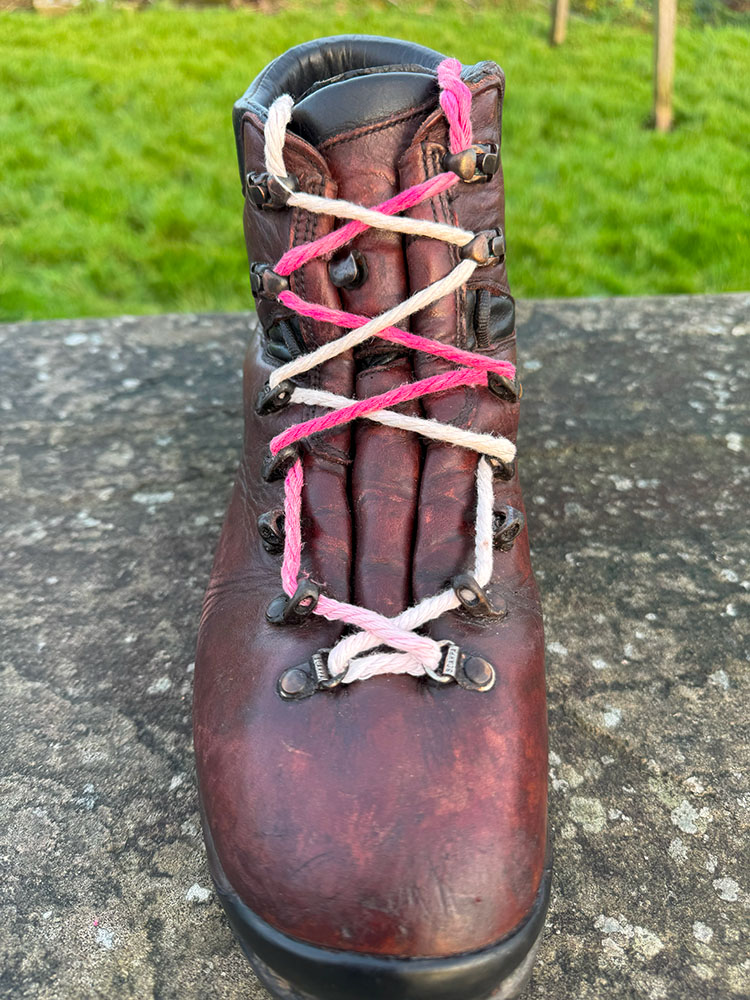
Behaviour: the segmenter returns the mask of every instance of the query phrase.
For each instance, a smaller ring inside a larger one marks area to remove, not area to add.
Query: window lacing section
[[[277,292],[276,298],[297,314],[349,330],[342,336],[273,370],[269,378],[269,389],[277,390],[288,382],[291,404],[321,407],[330,412],[293,426],[273,438],[269,446],[273,457],[311,435],[363,418],[478,452],[473,577],[482,589],[490,582],[493,566],[493,463],[508,466],[515,458],[516,448],[508,438],[465,430],[438,421],[401,414],[390,408],[400,403],[463,386],[488,386],[488,379],[516,380],[515,366],[404,331],[396,324],[465,284],[478,266],[489,261],[461,260],[448,274],[374,319],[306,301],[288,289]],[[271,104],[265,129],[265,169],[285,191],[287,206],[351,220],[333,232],[317,240],[291,248],[273,268],[275,275],[288,276],[309,261],[336,251],[369,227],[439,240],[464,248],[479,235],[455,226],[398,216],[404,211],[449,189],[462,179],[449,169],[404,191],[371,209],[340,199],[330,199],[294,190],[284,164],[283,147],[294,103],[289,95],[282,95]],[[445,643],[417,633],[416,629],[463,605],[452,587],[425,599],[392,618],[320,593],[311,612],[357,629],[339,640],[328,653],[327,667],[331,675],[345,684],[386,673],[431,674],[438,668]],[[457,369],[406,384],[381,394],[360,400],[293,384],[288,381],[357,346],[372,336],[452,362]],[[301,574],[303,465],[297,456],[285,476],[285,540],[281,576],[284,592],[292,599],[305,577]],[[461,79],[461,63],[446,58],[437,69],[441,106],[448,122],[450,153],[458,153],[472,146],[471,91]]]

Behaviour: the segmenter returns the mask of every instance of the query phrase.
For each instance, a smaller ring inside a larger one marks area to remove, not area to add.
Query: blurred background
[[[642,0],[572,0],[565,44],[550,46],[551,4],[527,0],[488,2],[460,0],[358,0],[238,3],[180,6],[27,0],[0,0],[0,321],[183,311],[228,311],[252,308],[241,225],[242,204],[231,126],[231,105],[265,63],[293,44],[327,34],[353,32],[392,35],[417,41],[467,62],[493,58],[508,75],[503,137],[510,280],[516,297],[586,296],[734,291],[750,288],[750,0],[679,0],[676,30],[673,127],[663,134],[653,129],[654,9]]]

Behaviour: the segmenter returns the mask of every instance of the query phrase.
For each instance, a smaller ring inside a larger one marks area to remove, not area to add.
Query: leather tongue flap
[[[397,67],[392,70],[363,70],[360,74],[335,78],[314,90],[295,104],[291,128],[312,145],[318,145],[331,137],[371,123],[383,121],[404,111],[437,101],[438,93],[436,76],[428,71],[403,70]]]

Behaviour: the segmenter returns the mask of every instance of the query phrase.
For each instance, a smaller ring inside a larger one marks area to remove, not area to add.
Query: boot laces
[[[473,578],[482,589],[490,582],[493,569],[493,460],[508,465],[515,459],[515,445],[505,437],[465,430],[439,421],[402,414],[390,408],[400,403],[463,386],[486,386],[493,375],[514,381],[516,366],[407,332],[396,324],[464,285],[481,263],[472,258],[461,260],[448,274],[377,317],[368,317],[306,301],[287,288],[275,297],[294,313],[350,331],[274,370],[268,379],[271,390],[374,337],[440,358],[459,366],[453,370],[403,385],[382,394],[359,400],[295,384],[289,403],[323,408],[327,413],[292,426],[272,439],[270,449],[272,455],[317,433],[363,418],[478,452]],[[265,129],[265,168],[288,192],[287,206],[351,221],[327,235],[288,250],[272,269],[277,275],[288,276],[315,258],[330,254],[369,228],[440,240],[463,248],[479,235],[452,225],[409,218],[399,214],[459,183],[459,176],[448,170],[411,187],[371,209],[346,200],[321,197],[292,189],[284,161],[284,143],[294,104],[291,96],[283,94],[271,104]],[[381,674],[435,675],[446,643],[416,632],[420,627],[463,605],[457,590],[449,588],[422,600],[392,618],[321,593],[311,611],[329,620],[341,622],[355,629],[335,643],[327,656],[330,675],[347,684]],[[301,582],[303,463],[298,456],[284,478],[285,540],[281,576],[284,592],[291,598]],[[472,146],[471,91],[461,79],[461,63],[448,58],[437,67],[441,106],[448,123],[451,154]]]

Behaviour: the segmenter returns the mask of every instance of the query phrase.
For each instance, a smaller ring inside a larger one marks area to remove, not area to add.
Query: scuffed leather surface
[[[525,529],[510,552],[496,553],[492,594],[506,599],[510,613],[500,622],[449,614],[431,626],[432,635],[451,638],[495,663],[499,679],[493,691],[481,695],[452,686],[438,689],[408,677],[381,677],[296,703],[284,703],[274,689],[280,672],[334,641],[339,627],[316,618],[299,627],[278,629],[263,619],[268,600],[280,591],[279,558],[264,552],[254,527],[257,514],[279,504],[283,486],[261,482],[257,471],[269,438],[299,415],[254,416],[252,401],[268,374],[259,339],[250,344],[245,370],[246,426],[244,454],[206,599],[196,663],[195,718],[196,754],[203,803],[223,869],[240,897],[265,920],[285,933],[315,944],[383,955],[438,956],[481,948],[502,938],[522,921],[532,905],[543,872],[546,830],[546,729],[542,622]],[[387,614],[442,587],[452,575],[471,566],[476,455],[363,423],[352,431],[325,437],[306,460],[305,551],[309,570],[335,597],[352,596]],[[443,118],[437,111],[423,119],[404,115],[332,139],[317,152],[290,136],[286,161],[307,190],[331,192],[369,204],[438,170],[446,139]],[[456,252],[440,243],[368,232],[353,242],[366,255],[371,275],[360,289],[339,292],[329,284],[325,262],[312,262],[295,280],[295,290],[308,299],[375,314],[448,271]],[[441,363],[428,357],[378,356],[338,359],[317,369],[315,383],[348,394],[366,395],[439,370]],[[464,426],[515,436],[519,407],[500,402],[486,390],[462,390],[424,401],[424,413]],[[502,223],[502,176],[487,184],[466,185],[414,212],[480,230]],[[286,247],[321,234],[332,220],[245,210],[250,258],[275,261]],[[466,338],[465,293],[460,292],[412,318],[413,331],[461,344]],[[503,79],[495,67],[474,85],[475,139],[497,139]],[[262,139],[258,119],[245,115],[244,154],[254,170],[260,166]],[[508,295],[505,265],[478,271],[471,284]],[[496,500],[523,509],[519,481],[497,482]],[[310,344],[337,335],[337,330],[305,324],[302,331]],[[512,337],[498,345],[496,356],[515,359]]]

